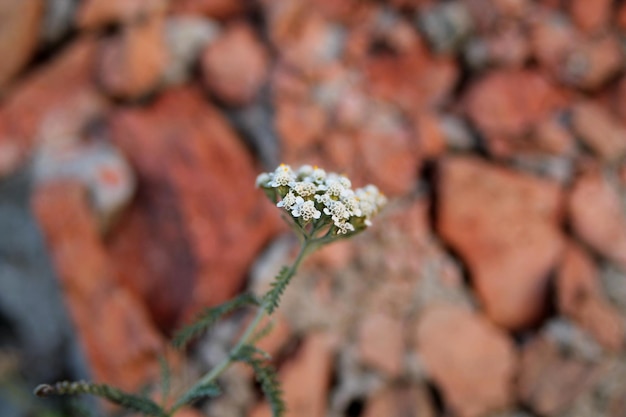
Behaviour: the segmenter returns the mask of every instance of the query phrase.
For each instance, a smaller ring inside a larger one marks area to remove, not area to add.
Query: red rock
[[[241,0],[176,0],[178,1],[171,2],[170,9],[173,14],[196,14],[203,15],[218,19],[224,19],[231,18],[243,12],[249,7],[245,1]]]
[[[112,139],[128,157],[137,172],[139,195],[126,223],[111,235],[110,248],[123,281],[132,286],[149,305],[159,324],[170,329],[182,316],[187,316],[200,308],[217,304],[231,298],[241,289],[248,269],[260,249],[280,228],[279,214],[260,191],[254,189],[255,174],[254,161],[221,114],[190,88],[169,89],[157,102],[147,108],[121,111],[111,120]]]
[[[517,357],[512,341],[500,330],[481,315],[458,306],[441,304],[427,308],[422,314],[417,325],[417,350],[429,376],[442,392],[444,401],[454,414],[463,417],[476,417],[505,408],[513,399],[514,381],[517,365]]]
[[[412,112],[439,106],[446,102],[457,80],[458,74],[458,69],[451,58],[440,57],[435,59],[421,42],[417,41],[411,47],[394,54],[383,54],[371,56],[366,64],[365,73],[367,78],[366,83],[373,97],[385,101],[394,103],[407,112]]]
[[[276,103],[275,128],[284,146],[284,156],[296,154],[302,151],[309,151],[316,144],[322,141],[328,122],[328,116],[324,109],[314,103],[304,102],[297,102],[290,100],[281,100]]]
[[[551,118],[541,121],[536,125],[532,135],[538,151],[554,155],[573,155],[576,151],[576,145],[575,140],[571,133],[566,128],[566,127],[555,118]]]
[[[355,136],[356,152],[359,157],[356,161],[367,171],[368,182],[376,183],[384,193],[391,195],[400,195],[406,193],[414,187],[417,181],[417,176],[421,163],[421,157],[410,131],[401,121],[397,120],[397,115],[380,108],[380,111],[373,110],[370,117]]]
[[[265,81],[268,70],[269,60],[268,52],[248,24],[240,23],[231,26],[219,37],[207,47],[202,56],[202,65],[204,80],[210,91],[226,103],[234,105],[242,105],[250,103],[254,98]]]
[[[531,26],[530,37],[529,35],[531,48],[535,57],[543,67],[549,70],[554,76],[558,78],[559,71],[566,56],[575,46],[576,42],[580,42],[580,35],[570,21],[566,19],[559,13],[547,13],[538,15],[536,19]]]
[[[534,125],[564,104],[561,92],[549,83],[541,74],[527,70],[498,70],[489,74],[471,86],[465,98],[465,107],[469,117],[486,137],[490,151],[499,156],[508,156],[512,151],[511,141],[524,136],[530,132]]]
[[[443,239],[457,251],[469,268],[470,276],[487,315],[496,323],[510,329],[519,329],[536,323],[543,315],[547,306],[549,275],[559,259],[563,244],[559,228],[561,205],[561,192],[556,184],[493,166],[477,159],[462,157],[452,157],[443,161],[440,167],[439,200],[437,227]]]
[[[596,32],[604,28],[609,24],[612,13],[613,2],[610,0],[597,0],[593,1],[583,0],[571,0],[568,5],[571,17],[575,24],[584,31],[589,32]]]
[[[3,58],[0,64],[0,92],[3,91],[33,55],[36,49],[44,10],[44,2],[40,0],[24,1],[10,1],[0,1],[0,54]]]
[[[568,408],[582,392],[589,389],[594,379],[593,367],[575,359],[566,358],[558,351],[558,347],[552,342],[546,339],[538,337],[528,343],[522,351],[518,387],[518,395],[523,402],[538,414],[548,416],[555,416]]]
[[[446,137],[446,133],[444,130],[443,122],[439,116],[433,113],[420,113],[415,119],[415,130],[420,142],[419,145],[420,152],[424,158],[435,158],[440,156],[445,152],[447,143]]]
[[[626,216],[622,208],[619,195],[615,189],[600,175],[596,173],[590,173],[583,176],[577,180],[570,194],[568,204],[570,220],[574,231],[582,240],[598,252],[622,267],[626,269]]]
[[[575,104],[572,110],[572,115],[571,119],[572,129],[581,140],[598,155],[604,159],[610,161],[619,160],[626,152],[626,129],[619,119],[615,118],[602,106],[592,102],[586,101]]]
[[[155,89],[164,76],[168,60],[164,34],[163,16],[158,14],[150,16],[150,18],[134,24],[125,26],[122,34],[106,42],[103,47],[101,64],[99,70],[99,79],[108,93],[114,96],[127,99],[135,99],[146,95]]]
[[[618,8],[618,9],[616,17],[616,21],[617,27],[623,31],[626,30],[626,4],[621,4]]]
[[[334,342],[328,334],[318,333],[308,334],[296,357],[287,363],[280,369],[279,378],[284,395],[287,410],[284,417],[322,417],[326,415],[326,406],[332,367],[333,349]],[[264,403],[254,408],[250,415],[252,417],[268,417],[273,416],[268,404]]]
[[[33,164],[34,177],[37,183],[42,183],[64,179],[73,179],[87,187],[92,207],[98,219],[100,230],[107,231],[115,221],[123,209],[127,206],[135,191],[135,179],[132,171],[127,162],[119,152],[107,142],[94,140],[73,144],[56,145],[50,144],[40,147]]]
[[[164,11],[167,4],[166,0],[86,0],[80,2],[76,15],[77,26],[82,29],[91,29],[114,23],[127,23],[139,20],[152,14]]]
[[[524,29],[519,25],[509,25],[496,33],[487,40],[487,45],[489,56],[489,60],[495,64],[502,66],[519,68],[523,66],[528,59],[531,51],[529,41]]]
[[[113,276],[112,261],[107,255],[100,238],[95,220],[89,208],[85,192],[80,184],[72,182],[51,182],[36,189],[33,201],[33,209],[44,235],[57,271],[75,325],[95,380],[130,390],[135,390],[158,375],[157,356],[164,342],[152,324],[143,304],[124,288],[117,287]]]
[[[572,50],[567,53],[559,70],[559,79],[565,83],[584,90],[596,90],[602,87],[619,73],[624,68],[624,54],[621,48],[620,42],[616,36],[607,35],[599,38],[593,38],[576,42]]]
[[[580,247],[570,244],[567,249],[557,276],[556,285],[559,309],[561,313],[570,317],[595,337],[598,342],[606,348],[613,351],[617,351],[623,347],[625,331],[620,314],[605,298],[600,283],[597,269],[592,259]]]
[[[361,319],[358,329],[358,350],[360,359],[364,364],[380,371],[390,377],[398,376],[401,373],[405,350],[403,325],[400,321],[385,314],[375,313],[370,313]]]
[[[40,141],[53,141],[79,137],[86,124],[105,112],[107,105],[96,89],[93,79],[96,54],[96,46],[92,38],[84,38],[75,42],[59,54],[48,64],[20,82],[6,98],[0,111],[0,160],[0,176],[8,174],[20,165],[30,154],[35,144]]]
[[[397,417],[406,416],[435,417],[436,413],[431,399],[427,390],[422,386],[417,385],[413,386],[389,387],[376,392],[368,398],[365,408],[363,412],[363,417]]]
[[[288,2],[270,2],[266,4],[268,26],[270,39],[280,53],[280,57],[287,65],[296,69],[305,74],[312,75],[329,64],[338,59],[341,51],[342,34],[338,26],[327,19],[309,2],[298,1]]]

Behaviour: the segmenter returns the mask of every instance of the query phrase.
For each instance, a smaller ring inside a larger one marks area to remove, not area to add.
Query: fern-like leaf
[[[36,396],[66,395],[91,394],[106,399],[131,411],[139,412],[149,416],[158,417],[168,417],[163,409],[149,398],[130,394],[105,384],[94,384],[83,381],[73,382],[64,381],[52,385],[44,384],[37,387],[34,392]]]
[[[280,417],[284,416],[286,407],[282,395],[282,390],[275,371],[267,359],[270,356],[265,352],[251,345],[243,345],[232,359],[246,363],[252,367],[255,373],[256,379],[269,403],[272,410],[273,417]]]
[[[169,396],[170,391],[170,387],[171,373],[168,361],[164,355],[160,355],[159,360],[161,375],[161,390],[162,404],[166,404]]]
[[[294,273],[294,272],[290,267],[283,266],[280,271],[271,284],[270,290],[264,295],[264,304],[267,311],[270,316],[278,306],[280,302],[280,299],[284,292],[288,284]]]
[[[255,333],[248,342],[248,344],[252,345],[256,345],[259,341],[267,336],[272,331],[275,326],[274,320],[270,321],[262,328]]]
[[[215,324],[222,316],[246,305],[259,305],[259,301],[256,296],[249,294],[243,294],[220,305],[205,310],[197,317],[195,321],[181,329],[175,336],[172,342],[176,348],[180,348],[186,345],[192,339]]]
[[[184,405],[189,404],[201,398],[206,397],[216,397],[220,395],[222,391],[216,383],[212,382],[205,385],[199,386],[193,390],[186,393],[177,401],[173,407],[173,409],[177,409]]]

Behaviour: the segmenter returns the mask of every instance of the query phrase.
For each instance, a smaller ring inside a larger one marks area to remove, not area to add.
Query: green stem
[[[193,391],[204,385],[209,384],[217,379],[233,362],[233,358],[235,358],[241,349],[248,341],[252,336],[260,323],[267,313],[267,306],[263,303],[259,306],[254,318],[248,325],[238,341],[230,351],[228,356],[224,359],[210,371],[200,378],[187,392],[188,393]],[[295,274],[306,255],[317,247],[311,240],[305,240],[301,247],[296,259],[290,267],[287,275],[289,280]],[[175,412],[186,404],[175,404],[166,414],[171,417]]]

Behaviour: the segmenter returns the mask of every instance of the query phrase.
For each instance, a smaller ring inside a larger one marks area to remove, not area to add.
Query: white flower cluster
[[[277,206],[286,210],[303,226],[316,220],[318,225],[333,224],[335,234],[345,234],[363,229],[371,224],[371,219],[382,207],[386,203],[386,199],[373,184],[360,189],[352,190],[350,181],[347,177],[334,173],[327,173],[321,168],[304,165],[295,171],[288,165],[282,164],[273,172],[259,174],[255,185],[264,189]]]

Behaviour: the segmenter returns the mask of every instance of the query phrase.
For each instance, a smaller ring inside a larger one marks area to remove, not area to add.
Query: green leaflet
[[[118,389],[105,384],[97,384],[89,383],[84,381],[72,382],[65,381],[50,385],[44,384],[37,387],[34,392],[36,396],[63,395],[89,394],[101,397],[132,411],[136,411],[148,416],[159,417],[167,417],[166,412],[158,405],[149,398],[126,393]]]
[[[215,397],[221,394],[221,389],[216,383],[212,382],[205,385],[198,386],[193,390],[188,392],[184,395],[177,401],[173,407],[173,409],[177,409],[182,406],[188,404],[192,403],[194,401],[203,397]]]
[[[271,407],[273,417],[283,417],[286,408],[282,396],[282,391],[275,370],[267,360],[269,356],[267,353],[251,345],[243,345],[232,359],[234,360],[246,363],[252,367],[255,373],[257,382],[259,382],[261,388]]]
[[[264,302],[267,312],[271,315],[278,306],[280,301],[280,298],[284,292],[290,280],[294,273],[292,269],[285,266],[283,266],[273,282],[271,284],[271,288],[264,296]]]
[[[241,294],[241,295],[218,306],[207,309],[200,314],[194,322],[189,325],[182,328],[175,336],[172,343],[176,348],[180,348],[184,346],[193,338],[214,325],[222,316],[246,305],[259,305],[259,301],[256,296],[249,294]]]

